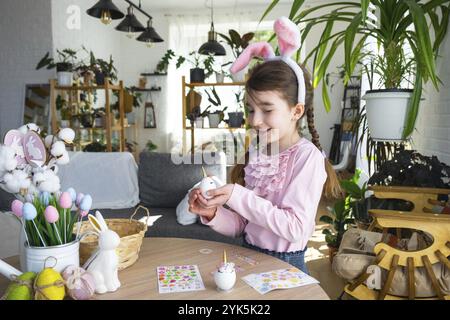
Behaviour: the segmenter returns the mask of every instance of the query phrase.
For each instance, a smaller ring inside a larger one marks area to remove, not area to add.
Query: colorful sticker
[[[205,289],[198,267],[195,265],[182,265],[180,266],[158,266],[157,269],[159,293],[168,293],[181,292],[192,291],[205,290]]]
[[[288,269],[283,269],[275,270],[263,273],[255,274],[251,274],[246,276],[242,278],[245,282],[259,292],[259,293],[264,294],[270,291],[277,289],[284,289],[298,287],[312,284],[319,283],[317,280],[311,277],[300,270],[296,268],[292,268]]]

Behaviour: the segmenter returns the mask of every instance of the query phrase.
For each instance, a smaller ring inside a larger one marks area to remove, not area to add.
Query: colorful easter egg
[[[35,300],[60,300],[64,299],[65,295],[65,290],[64,281],[60,273],[59,273],[52,268],[45,268],[40,272],[36,278],[34,283],[35,295]]]
[[[29,163],[36,166],[41,166],[45,163],[46,159],[46,149],[44,143],[41,138],[36,132],[32,131],[28,131],[25,135],[23,139],[24,153],[25,158],[27,161]]]
[[[59,199],[59,203],[62,208],[67,209],[72,207],[72,199],[70,193],[66,192],[63,192],[60,197]]]
[[[14,149],[16,156],[17,165],[26,164],[27,161],[26,161],[24,152],[23,141],[24,134],[17,130],[9,130],[6,134],[4,140],[4,144]]]
[[[45,210],[44,215],[47,222],[51,223],[55,223],[59,218],[59,214],[57,210],[54,206],[48,206]]]
[[[33,295],[33,282],[37,274],[33,272],[27,272],[22,274],[16,278],[12,280],[12,283],[8,287],[6,293],[6,300],[31,300]]]
[[[22,214],[26,221],[27,220],[32,220],[37,216],[37,212],[36,209],[33,204],[27,202],[23,205]]]
[[[14,199],[11,205],[11,210],[16,216],[20,218],[23,214],[22,209],[23,211],[23,203],[19,200],[16,199],[15,201]]]
[[[78,208],[79,206],[81,201],[84,196],[84,194],[82,193],[78,193],[76,197],[75,203]]]
[[[89,195],[85,195],[80,202],[80,206],[79,206],[81,210],[85,211],[89,211],[91,209],[92,203],[92,197]]]
[[[62,274],[62,276],[66,283],[66,287],[68,291],[68,295],[75,300],[87,300],[91,298],[95,292],[95,280],[92,274],[82,268],[71,265],[65,268]]]
[[[76,201],[76,196],[77,196],[76,192],[74,188],[71,187],[67,189],[66,192],[68,192],[70,195],[73,203],[74,202]]]

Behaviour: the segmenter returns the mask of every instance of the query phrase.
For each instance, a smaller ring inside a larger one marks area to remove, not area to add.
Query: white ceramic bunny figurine
[[[87,269],[93,276],[95,280],[95,292],[99,294],[116,291],[121,285],[118,276],[118,257],[115,249],[120,245],[120,238],[117,233],[109,229],[100,212],[96,210],[95,217],[89,213],[88,218],[91,224],[98,234],[99,235],[98,246],[98,250],[92,260],[87,262],[85,266],[87,265]]]

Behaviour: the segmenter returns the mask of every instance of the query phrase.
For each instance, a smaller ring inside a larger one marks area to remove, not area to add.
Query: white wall
[[[439,88],[438,93],[432,84],[428,83],[425,87],[425,91],[423,95],[424,99],[421,103],[418,117],[416,125],[416,131],[413,136],[413,147],[423,154],[429,156],[433,155],[437,156],[440,161],[450,165],[450,64],[447,62],[450,55],[450,27],[441,46],[440,53],[440,58],[438,58],[436,67],[439,77],[443,84]]]
[[[52,71],[44,70],[35,71],[35,66],[45,53],[52,50],[51,0],[1,0],[0,5],[0,11],[2,15],[0,22],[0,71],[0,138],[9,130],[16,128],[22,124],[24,106],[25,84],[42,83],[47,83]]]

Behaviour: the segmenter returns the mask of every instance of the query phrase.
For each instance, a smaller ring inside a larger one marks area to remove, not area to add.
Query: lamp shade
[[[120,31],[127,32],[141,32],[145,31],[145,27],[139,22],[134,14],[133,13],[131,5],[128,9],[128,12],[124,19],[117,25],[115,29]]]
[[[86,11],[87,14],[93,17],[100,18],[102,17],[102,13],[109,10],[109,14],[112,20],[124,18],[122,17],[126,16],[116,7],[112,1],[113,0],[100,0],[92,7]]]
[[[198,51],[200,54],[207,55],[223,56],[227,54],[224,47],[216,40],[217,36],[218,35],[214,32],[213,25],[211,29],[208,33],[208,41],[201,45],[201,46]]]
[[[147,23],[147,27],[144,32],[137,37],[136,40],[144,42],[162,42],[164,41],[155,30],[151,25],[151,21],[149,20]]]

